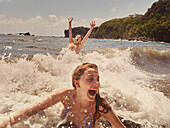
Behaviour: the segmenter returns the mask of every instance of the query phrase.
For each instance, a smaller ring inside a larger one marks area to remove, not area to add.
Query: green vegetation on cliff
[[[148,41],[148,40],[170,42],[170,0],[159,0],[153,4],[151,8],[149,8],[145,15],[138,17],[134,18],[130,17],[123,18],[110,20],[111,21],[107,21],[100,25],[98,29],[94,32],[93,32],[91,37],[96,38],[101,38],[118,39],[122,39],[135,40],[133,39],[139,40]]]

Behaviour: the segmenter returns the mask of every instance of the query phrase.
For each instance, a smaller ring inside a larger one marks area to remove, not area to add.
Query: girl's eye
[[[93,78],[89,78],[88,81],[91,82],[95,79]]]

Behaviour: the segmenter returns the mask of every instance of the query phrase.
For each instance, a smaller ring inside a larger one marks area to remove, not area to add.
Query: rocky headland
[[[72,28],[72,36],[75,37],[75,36],[80,34],[81,35],[84,37],[90,28],[85,27],[81,26],[83,27],[78,27]],[[69,30],[66,30],[64,31],[65,37],[69,37]],[[99,27],[95,27],[92,32],[92,33],[96,32],[96,31],[98,28]]]
[[[159,41],[161,42],[170,43],[170,1],[168,0],[158,0],[157,2],[153,3],[151,7],[147,11],[144,15],[137,15],[139,14],[129,15],[128,17],[116,19],[112,19],[103,23],[98,27],[95,28],[90,36],[91,38],[106,39],[116,39],[129,40],[129,41],[133,40],[142,41]],[[75,27],[77,28],[73,28],[73,37],[78,34],[85,35],[89,29],[90,28],[79,27]],[[69,37],[68,32],[68,30],[65,30],[65,37]]]

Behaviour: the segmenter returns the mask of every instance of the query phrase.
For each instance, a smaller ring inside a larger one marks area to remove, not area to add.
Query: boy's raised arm
[[[90,35],[92,31],[96,24],[95,25],[95,21],[92,21],[90,24],[91,27],[83,39],[79,47],[78,52],[79,53],[85,43],[87,39]]]
[[[70,18],[68,19],[69,23],[69,43],[73,43],[74,41],[73,42],[72,31],[71,23],[73,20],[73,18]]]

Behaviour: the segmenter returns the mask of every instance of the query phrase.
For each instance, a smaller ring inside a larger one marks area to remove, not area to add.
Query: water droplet
[[[65,100],[69,100],[69,99],[66,95]]]

